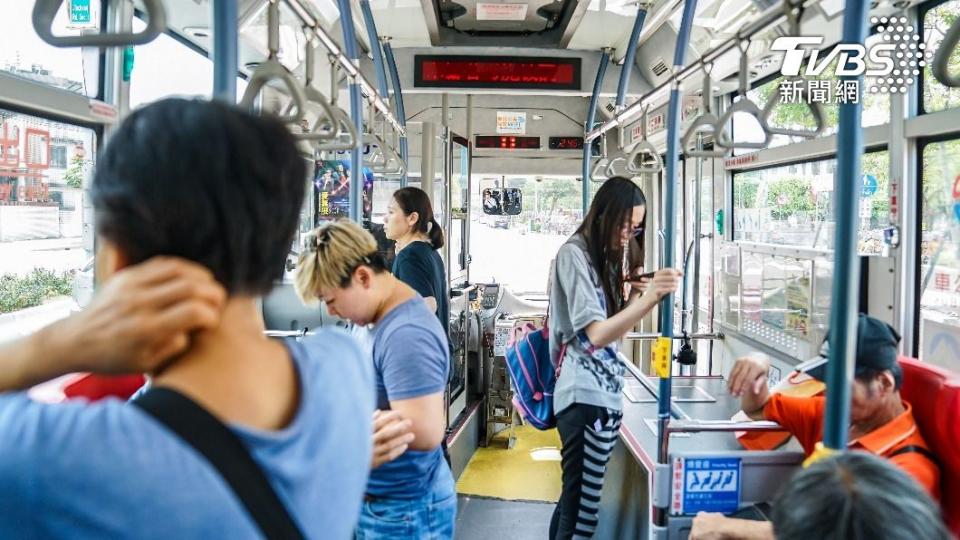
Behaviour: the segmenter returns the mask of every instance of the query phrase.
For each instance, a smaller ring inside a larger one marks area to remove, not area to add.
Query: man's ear
[[[363,289],[369,289],[372,285],[373,278],[372,271],[367,267],[362,265],[355,270],[354,277],[355,282],[359,284]]]
[[[98,282],[103,283],[116,273],[130,265],[130,259],[122,249],[114,243],[100,237],[97,242],[97,249],[95,263],[95,277]]]
[[[877,376],[877,380],[880,388],[884,393],[891,393],[895,391],[896,383],[894,376],[890,371],[883,371]]]

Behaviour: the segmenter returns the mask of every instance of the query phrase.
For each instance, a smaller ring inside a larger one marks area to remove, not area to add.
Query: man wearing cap
[[[919,431],[909,403],[902,401],[899,391],[902,381],[902,369],[897,361],[899,337],[892,327],[881,321],[861,314],[858,323],[855,374],[851,394],[849,448],[869,452],[889,460],[913,477],[934,499],[939,500],[940,471],[934,456]],[[737,360],[729,376],[729,388],[732,394],[741,397],[742,410],[753,419],[777,422],[796,437],[808,456],[823,438],[825,401],[823,396],[801,398],[769,393],[767,383],[769,363],[764,355],[756,354]],[[826,340],[819,356],[796,367],[819,380],[824,380],[828,341]]]

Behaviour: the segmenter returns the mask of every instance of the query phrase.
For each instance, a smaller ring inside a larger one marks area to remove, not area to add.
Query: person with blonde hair
[[[308,234],[299,262],[295,285],[298,294],[307,303],[323,300],[330,313],[362,326],[372,325],[372,357],[375,374],[378,410],[393,410],[412,422],[413,441],[402,455],[372,469],[355,538],[452,538],[457,504],[453,477],[440,449],[444,433],[444,391],[449,369],[449,353],[446,336],[436,316],[417,292],[390,273],[372,235],[356,223],[340,220],[324,224]]]

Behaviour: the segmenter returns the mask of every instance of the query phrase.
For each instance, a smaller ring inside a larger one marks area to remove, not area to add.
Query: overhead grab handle
[[[300,140],[315,141],[330,140],[337,136],[340,131],[339,123],[335,119],[335,112],[333,107],[324,95],[312,85],[315,71],[314,65],[315,55],[315,48],[312,40],[306,43],[304,96],[307,104],[311,103],[320,105],[322,112],[307,133],[294,133],[295,138]],[[289,114],[294,106],[292,101],[286,113]]]
[[[814,138],[822,134],[826,126],[825,113],[822,106],[819,102],[810,102],[806,84],[796,84],[806,82],[803,78],[788,78],[780,82],[773,96],[769,98],[762,112],[762,124],[768,133],[795,137]],[[777,106],[783,103],[783,98],[787,91],[781,90],[786,85],[793,85],[793,88],[789,88],[790,92],[796,91],[801,102],[807,105],[816,125],[815,129],[800,129],[778,128],[770,125],[770,119]]]
[[[948,87],[960,87],[960,75],[951,75],[948,71],[950,57],[960,42],[960,17],[951,26],[946,33],[943,40],[936,52],[933,60],[932,71],[933,75],[943,84]]]
[[[767,147],[772,139],[772,135],[769,131],[764,120],[762,111],[756,104],[748,99],[747,94],[749,87],[749,63],[747,54],[749,47],[748,41],[745,47],[742,42],[740,46],[741,51],[739,81],[739,100],[732,103],[718,123],[715,139],[715,144],[724,148],[731,149],[737,148],[742,149],[763,149]],[[742,113],[747,114],[755,118],[759,124],[764,135],[763,141],[754,142],[744,141],[733,141],[727,132],[732,125],[732,118],[735,113]]]
[[[621,176],[616,173],[616,164],[622,162],[627,162],[627,156],[617,156],[617,157],[610,159],[605,169],[605,174],[607,178],[611,178],[615,176]]]
[[[278,61],[279,45],[279,4],[277,0],[271,0],[268,5],[268,58],[256,68],[250,77],[248,85],[240,102],[241,107],[249,110],[253,110],[257,95],[267,83],[276,80],[282,81],[289,91],[295,107],[295,113],[281,113],[277,118],[284,123],[298,124],[305,114],[306,95],[303,88],[291,72]]]
[[[798,77],[784,78],[777,86],[775,93],[768,100],[763,109],[763,123],[769,133],[804,138],[814,138],[821,135],[826,126],[825,113],[820,103],[809,99],[809,89],[805,79]],[[795,102],[795,98],[799,98],[799,101],[806,104],[817,126],[813,129],[799,129],[779,128],[770,125],[770,119],[777,106],[783,103],[785,95],[791,97],[790,103]],[[788,35],[793,36],[803,35],[799,24],[802,17],[802,7],[791,2],[785,2],[784,7],[789,26]]]
[[[333,110],[334,121],[338,127],[338,134],[329,140],[320,142],[317,146],[318,150],[325,151],[349,151],[356,147],[356,143],[360,139],[360,135],[349,114],[341,108],[335,106]]]
[[[36,0],[32,13],[32,24],[37,35],[45,42],[56,47],[96,47],[100,48],[142,45],[152,41],[166,30],[166,16],[162,0],[142,0],[147,16],[147,24],[144,30],[138,33],[127,32],[121,33],[105,33],[71,36],[57,36],[53,34],[52,27],[55,17],[65,0]]]
[[[626,158],[626,171],[634,175],[639,174],[657,174],[661,172],[663,168],[663,164],[658,151],[654,145],[650,143],[647,136],[648,114],[648,108],[645,108],[642,114],[641,121],[641,135],[642,139],[635,145],[633,149]]]
[[[712,69],[708,70],[704,65],[702,97],[704,112],[693,121],[684,134],[681,143],[684,154],[689,157],[720,158],[724,157],[728,151],[720,149],[716,142],[716,136],[720,119],[711,112],[712,98],[712,82],[710,77]],[[695,138],[698,133],[711,133],[714,137],[716,149],[708,150],[697,149]]]

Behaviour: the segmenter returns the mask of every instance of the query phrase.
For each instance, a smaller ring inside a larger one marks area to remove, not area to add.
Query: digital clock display
[[[489,57],[446,55],[415,55],[415,87],[491,88],[506,89],[575,90],[581,90],[581,60],[577,58],[501,57]]]
[[[549,148],[555,150],[582,150],[584,143],[584,137],[549,137]]]

